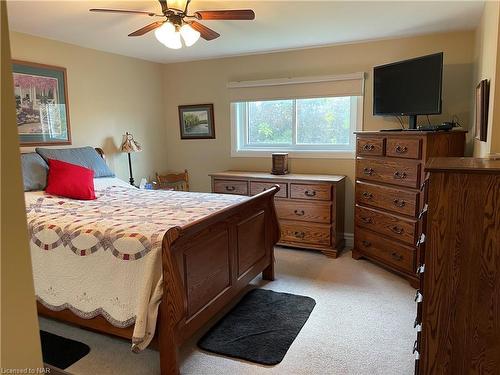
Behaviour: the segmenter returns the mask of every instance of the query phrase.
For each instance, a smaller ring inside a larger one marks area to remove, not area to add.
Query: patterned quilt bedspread
[[[158,308],[162,294],[161,246],[163,236],[168,229],[174,226],[181,226],[248,199],[247,197],[237,196],[167,191],[150,191],[133,188],[116,179],[98,179],[96,183],[96,201],[82,201],[51,196],[40,192],[25,192],[27,215],[35,288],[38,301],[51,310],[69,309],[80,317],[89,319],[101,315],[114,326],[125,327],[135,324],[132,343],[134,350],[142,350],[150,343],[155,331]]]

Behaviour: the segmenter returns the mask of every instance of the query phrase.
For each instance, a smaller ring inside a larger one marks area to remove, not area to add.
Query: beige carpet
[[[411,351],[415,336],[413,325],[415,314],[415,305],[412,298],[415,292],[404,280],[364,260],[356,261],[351,258],[351,252],[346,252],[337,260],[329,259],[320,253],[277,248],[277,281],[264,283],[259,277],[254,282],[263,288],[309,296],[315,299],[317,304],[310,317],[280,365],[270,367],[258,365],[202,352],[196,346],[196,338],[182,348],[182,374],[232,374],[344,374],[361,375],[366,374],[397,375],[412,374],[414,362]],[[42,329],[87,343],[91,348],[91,353],[67,369],[72,374],[92,375],[123,374],[159,374],[159,357],[157,352],[150,350],[137,354],[131,353],[129,342],[90,332],[45,319],[40,319]]]

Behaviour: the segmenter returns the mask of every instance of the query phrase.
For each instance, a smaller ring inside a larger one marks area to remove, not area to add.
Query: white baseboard
[[[354,241],[354,237],[353,233],[344,233],[345,245],[345,249],[352,249],[353,247]]]

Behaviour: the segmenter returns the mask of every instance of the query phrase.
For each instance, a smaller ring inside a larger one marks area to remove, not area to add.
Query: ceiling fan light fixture
[[[178,49],[182,48],[181,36],[180,32],[177,32],[175,25],[170,22],[164,22],[163,25],[155,30],[155,35],[158,41],[163,44],[167,47],[173,49]]]
[[[180,12],[184,12],[186,9],[189,0],[167,0],[167,5],[169,9],[172,9]]]
[[[197,42],[200,37],[200,32],[194,29],[188,24],[184,24],[180,29],[180,33],[187,47],[188,46],[189,47],[193,45]]]

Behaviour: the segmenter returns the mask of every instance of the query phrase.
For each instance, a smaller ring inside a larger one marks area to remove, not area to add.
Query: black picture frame
[[[214,107],[213,104],[197,104],[195,105],[182,105],[178,106],[180,130],[180,135],[181,139],[215,139]]]

